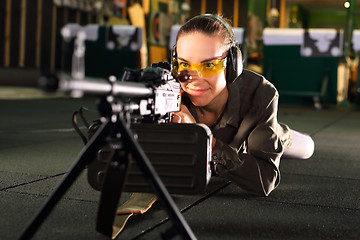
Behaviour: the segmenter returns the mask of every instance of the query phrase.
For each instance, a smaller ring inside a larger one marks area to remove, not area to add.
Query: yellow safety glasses
[[[179,60],[175,58],[173,58],[173,67],[175,72],[179,72],[185,70],[196,70],[200,72],[203,77],[211,77],[216,75],[222,72],[226,67],[226,58],[220,59],[215,60],[207,62],[203,62],[196,64]]]

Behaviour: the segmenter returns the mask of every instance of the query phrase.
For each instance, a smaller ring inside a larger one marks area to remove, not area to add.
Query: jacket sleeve
[[[253,122],[249,134],[245,140],[246,145],[245,149],[235,148],[226,144],[218,138],[214,147],[212,157],[214,164],[214,168],[216,173],[231,181],[250,193],[264,196],[268,196],[273,189],[277,186],[280,180],[280,175],[279,168],[280,158],[283,152],[283,148],[278,131],[279,125],[277,121],[277,114],[278,96],[276,93],[269,103],[262,107],[261,111],[257,109],[256,114],[250,114],[242,120],[244,121]]]

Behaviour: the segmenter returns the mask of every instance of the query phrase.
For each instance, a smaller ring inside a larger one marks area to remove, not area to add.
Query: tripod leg
[[[99,149],[108,133],[108,129],[109,121],[103,123],[99,130],[95,134],[86,145],[80,153],[78,158],[73,164],[70,169],[56,188],[51,194],[48,198],[45,203],[29,224],[22,234],[19,239],[23,240],[27,240],[31,239],[41,225],[47,217],[51,212],[61,198],[71,186],[77,178],[88,163],[93,159],[96,154],[97,149]]]
[[[120,197],[123,190],[125,181],[129,167],[130,157],[128,152],[120,149],[115,149],[113,153],[112,158],[107,164],[106,173],[102,187],[100,201],[98,211],[96,230],[101,233],[112,239],[113,233],[113,225]]]

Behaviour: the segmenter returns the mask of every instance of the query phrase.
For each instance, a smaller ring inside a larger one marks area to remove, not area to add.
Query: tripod
[[[61,198],[74,182],[86,166],[96,154],[97,150],[101,148],[103,144],[111,139],[116,139],[111,145],[115,151],[110,162],[108,164],[106,173],[110,177],[105,177],[104,186],[101,197],[100,204],[104,197],[103,191],[108,191],[106,182],[114,180],[121,184],[114,184],[116,189],[115,194],[111,195],[114,201],[118,202],[124,184],[129,163],[129,153],[135,159],[144,176],[148,181],[154,192],[163,206],[173,224],[172,228],[167,231],[162,235],[163,239],[169,239],[178,234],[184,239],[196,239],[194,234],[183,217],[149,160],[129,128],[130,122],[130,116],[127,104],[113,102],[110,98],[102,97],[98,107],[101,115],[105,119],[100,127],[80,153],[77,160],[73,164],[70,169],[56,188],[48,198],[45,203],[29,224],[20,237],[20,240],[31,239]],[[114,221],[116,206],[107,213],[103,212],[100,206],[99,211],[98,219],[105,221],[107,226],[112,226],[112,222]],[[98,220],[97,230],[109,237],[111,237],[112,228],[102,228]]]

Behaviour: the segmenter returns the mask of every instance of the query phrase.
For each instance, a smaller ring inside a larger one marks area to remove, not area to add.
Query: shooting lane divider
[[[35,55],[35,65],[37,69],[40,69],[41,67],[41,40],[42,28],[41,30],[42,22],[42,8],[43,0],[38,0],[37,11],[37,26],[36,37],[36,41],[35,50],[36,48]]]
[[[156,200],[157,200],[157,196],[155,194],[147,193],[133,193],[131,196],[125,203],[118,207],[114,221],[113,226],[113,232],[112,239],[115,239],[121,232],[124,229],[125,225],[130,217],[134,215],[142,214],[148,211]]]
[[[206,0],[201,0],[201,9],[200,13],[203,14],[207,13],[206,12]]]
[[[51,72],[55,72],[55,68],[56,48],[56,41],[57,27],[56,29],[57,23],[57,8],[58,8],[56,4],[53,4],[52,11],[52,18],[51,37],[51,41],[50,66],[50,70]]]
[[[10,65],[10,54],[11,36],[11,0],[6,0],[5,20],[5,32],[4,41],[5,39],[4,48],[4,65],[5,67],[9,67]]]
[[[239,0],[234,0],[234,4],[233,17],[233,27],[238,27],[239,12],[238,8],[239,10]],[[238,41],[240,40],[239,38]]]
[[[217,14],[222,14],[223,10],[222,5],[223,7],[223,1],[222,0],[218,0],[217,3]]]
[[[21,2],[20,11],[21,11],[20,18],[20,35],[19,54],[19,67],[25,67],[25,53],[26,31],[26,18],[27,10],[26,8],[27,2],[26,0],[22,0]]]

